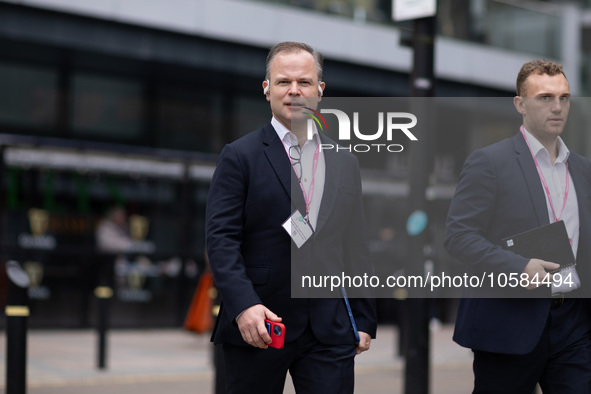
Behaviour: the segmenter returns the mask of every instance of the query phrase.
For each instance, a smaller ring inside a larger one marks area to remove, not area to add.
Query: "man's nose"
[[[557,112],[561,111],[564,103],[562,102],[560,97],[554,97],[553,99],[552,97],[551,109],[552,111]]]
[[[292,96],[297,96],[301,95],[301,92],[298,85],[297,81],[293,81],[290,85],[288,94]]]

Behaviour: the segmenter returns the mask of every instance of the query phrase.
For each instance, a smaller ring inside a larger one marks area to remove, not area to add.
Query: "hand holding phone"
[[[265,319],[265,325],[268,332],[271,337],[272,341],[268,346],[279,349],[283,348],[284,344],[285,332],[285,328],[284,324]]]

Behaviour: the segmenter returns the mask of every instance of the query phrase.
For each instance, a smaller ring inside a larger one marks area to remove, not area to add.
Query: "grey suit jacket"
[[[462,169],[458,185],[448,213],[445,246],[451,255],[467,265],[469,272],[522,273],[529,260],[502,248],[501,243],[502,239],[549,223],[544,191],[528,147],[522,135],[518,135],[474,152],[466,161]],[[454,339],[461,345],[479,350],[513,354],[524,354],[530,351],[538,342],[547,319],[551,299],[487,299],[486,289],[471,289],[461,301],[457,318]],[[591,290],[591,163],[581,156],[571,152],[568,162],[578,200],[580,225],[580,236],[578,252],[576,257],[578,274],[581,278],[583,295],[590,296]],[[546,288],[546,295],[550,296],[550,290]],[[520,297],[518,291],[515,296]]]

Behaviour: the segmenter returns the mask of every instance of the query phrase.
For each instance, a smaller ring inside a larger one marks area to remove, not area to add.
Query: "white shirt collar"
[[[549,160],[550,154],[540,141],[538,141],[524,126],[525,133],[533,154],[537,158],[541,152],[545,152],[547,154],[545,155]],[[569,150],[560,136],[557,137],[558,145],[558,155],[556,159],[555,163],[563,163],[567,161],[570,154]]]
[[[278,136],[285,146],[289,146],[297,144],[297,137],[288,129],[273,116],[271,122],[271,124],[274,128]],[[313,138],[316,143],[320,143],[320,139],[316,125],[313,125]]]

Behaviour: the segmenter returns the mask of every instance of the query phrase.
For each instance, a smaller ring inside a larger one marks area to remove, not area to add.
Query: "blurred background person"
[[[118,205],[110,208],[103,219],[99,223],[96,230],[96,241],[97,249],[102,252],[109,252],[113,253],[130,251],[133,247],[133,241],[131,237],[127,220],[127,215],[125,209]]]

